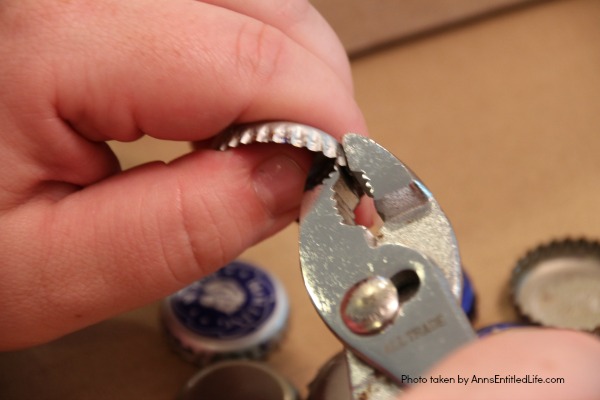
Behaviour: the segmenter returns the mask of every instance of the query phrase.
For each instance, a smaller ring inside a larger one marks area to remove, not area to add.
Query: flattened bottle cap
[[[298,393],[292,385],[278,373],[262,363],[245,360],[235,360],[233,361],[222,361],[203,369],[188,381],[179,395],[178,400],[214,400],[218,399],[235,400],[299,400]]]
[[[288,298],[281,283],[269,273],[257,267],[247,263],[236,261],[227,265],[215,273],[186,287],[166,298],[163,302],[161,310],[162,320],[170,343],[175,350],[187,360],[201,366],[217,360],[231,358],[246,358],[257,359],[262,358],[278,345],[286,326],[289,312]]]
[[[511,283],[514,302],[520,312],[531,321],[546,326],[591,331],[600,328],[600,243],[581,239],[577,240],[567,239],[543,245],[531,251],[519,260],[513,272]]]

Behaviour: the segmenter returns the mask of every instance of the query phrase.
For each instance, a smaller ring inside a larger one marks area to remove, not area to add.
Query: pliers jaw
[[[329,253],[337,253],[347,240],[352,248],[363,245],[358,238],[372,248],[386,244],[410,247],[432,259],[443,272],[453,294],[460,299],[462,287],[462,277],[459,252],[454,233],[450,223],[431,193],[417,177],[391,153],[371,139],[355,134],[348,134],[343,137],[342,150],[343,165],[331,163],[330,170],[321,173],[324,178],[318,182],[313,181],[310,189],[305,193],[300,213],[301,233],[301,254],[314,254],[318,257],[329,257]],[[376,211],[384,222],[376,236],[367,229],[355,223],[354,210],[364,194],[373,198]],[[318,256],[313,252],[317,249],[321,250]],[[349,235],[354,238],[345,240]]]

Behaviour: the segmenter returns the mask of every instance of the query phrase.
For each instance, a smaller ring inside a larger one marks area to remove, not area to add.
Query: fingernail
[[[257,195],[273,216],[279,215],[299,207],[303,192],[307,174],[296,161],[289,157],[284,155],[276,155],[266,160],[257,167],[253,173],[253,181],[255,190]]]

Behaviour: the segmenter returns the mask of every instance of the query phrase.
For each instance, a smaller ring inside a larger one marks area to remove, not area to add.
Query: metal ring
[[[297,123],[281,121],[274,122],[265,122],[231,126],[213,139],[213,147],[220,150],[224,150],[252,143],[270,143],[289,144],[296,147],[305,148],[311,151],[320,153],[330,159],[335,159],[340,166],[346,166],[345,156],[341,144],[332,136],[316,128],[306,125]]]
[[[178,399],[183,400],[223,399],[234,400],[258,399],[269,400],[299,400],[297,391],[292,387],[290,383],[277,373],[265,365],[260,363],[243,360],[237,360],[218,363],[203,369],[189,380],[184,387]]]

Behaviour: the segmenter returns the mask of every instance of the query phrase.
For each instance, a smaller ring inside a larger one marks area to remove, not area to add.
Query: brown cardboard
[[[358,0],[311,0],[312,4],[317,8],[335,30],[349,54],[355,54],[392,41],[453,24],[517,5],[531,2],[532,0]]]

